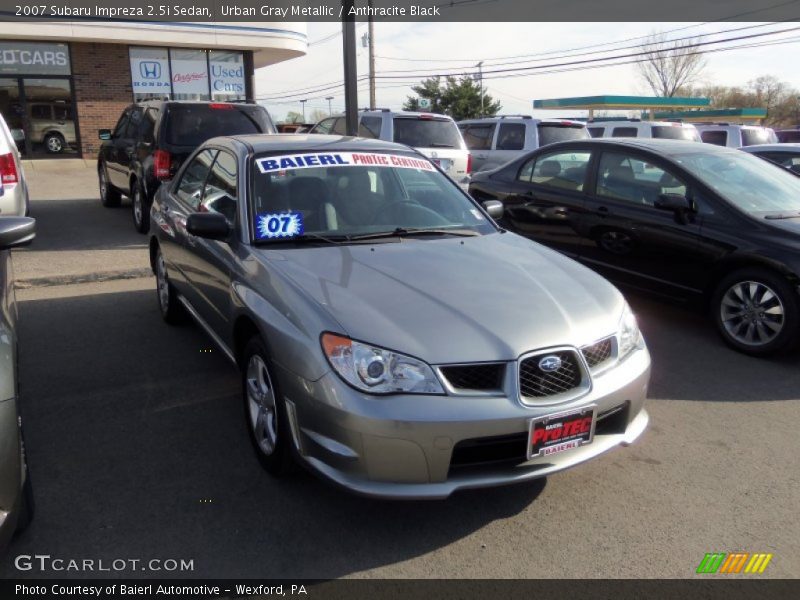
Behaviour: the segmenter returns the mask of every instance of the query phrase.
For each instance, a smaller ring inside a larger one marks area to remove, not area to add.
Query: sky
[[[796,29],[779,34],[706,46],[707,50],[734,45],[770,44],[705,54],[707,65],[699,83],[742,85],[761,75],[772,74],[800,90],[800,71],[797,67],[800,34],[797,23],[768,24],[760,23],[570,23],[375,23],[376,75],[401,75],[401,80],[379,79],[377,85],[377,107],[400,109],[406,97],[413,94],[408,78],[422,79],[427,74],[455,70],[476,74],[478,61],[484,61],[483,71],[520,66],[550,64],[635,52],[634,48],[620,50],[643,42],[641,37],[664,31],[671,38],[715,33],[702,40],[709,41],[781,30]],[[556,73],[538,73],[520,77],[491,79],[489,74],[484,75],[485,92],[502,102],[502,114],[530,114],[534,116],[556,116],[552,112],[532,110],[532,100],[539,99],[610,94],[650,94],[636,72],[634,64]],[[303,112],[299,98],[267,99],[325,83],[341,83],[343,75],[341,26],[336,23],[307,23],[309,46],[305,56],[256,70],[254,91],[277,121],[283,120],[289,111]],[[335,113],[344,111],[343,86],[329,91],[308,93],[305,107],[307,119],[315,109],[328,112],[327,96],[332,96],[331,109]],[[358,23],[357,32],[358,76],[368,75],[368,55],[361,39],[367,32],[367,23]],[[359,107],[368,106],[368,89],[366,80],[359,84]],[[584,116],[582,112],[559,111],[557,116]],[[510,61],[529,61],[523,64],[491,66]],[[582,53],[565,59],[564,54]],[[410,69],[411,73],[391,73]]]

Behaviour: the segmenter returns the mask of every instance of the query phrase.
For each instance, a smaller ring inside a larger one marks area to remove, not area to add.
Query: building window
[[[211,75],[211,92],[213,100],[246,100],[244,68],[244,58],[242,52],[210,51],[209,60]]]
[[[171,84],[168,49],[164,48],[137,47],[130,49],[130,60],[132,79],[132,85],[135,101],[140,101],[168,97],[171,93]]]
[[[130,47],[130,56],[132,83],[135,101],[162,98],[178,100],[222,100],[229,101],[246,99],[244,57],[243,52],[223,51],[210,51],[189,49],[142,47]]]

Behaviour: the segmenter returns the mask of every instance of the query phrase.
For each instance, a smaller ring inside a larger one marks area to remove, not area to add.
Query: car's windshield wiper
[[[423,235],[452,235],[462,237],[469,237],[482,235],[474,230],[457,228],[450,229],[446,228],[408,228],[398,227],[393,230],[369,233],[359,235],[349,236],[349,241],[355,241],[388,237],[407,237]]]
[[[770,214],[765,216],[764,218],[770,220],[788,219],[795,218],[800,218],[800,211],[793,213],[788,213]]]
[[[439,143],[431,143],[427,145],[427,147],[444,148],[455,148],[455,146],[451,144]]]
[[[350,241],[351,237],[345,235],[328,237],[315,233],[305,233],[300,235],[282,238],[278,238],[257,240],[258,245],[266,245],[283,242],[286,243],[294,243],[321,242],[333,245],[338,245]]]

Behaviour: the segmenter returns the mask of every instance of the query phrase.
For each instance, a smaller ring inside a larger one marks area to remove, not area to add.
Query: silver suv
[[[697,130],[693,124],[669,121],[642,121],[638,119],[623,119],[611,121],[594,121],[586,125],[591,137],[640,138],[671,139],[701,142],[701,140]]]
[[[502,165],[540,147],[556,142],[590,138],[584,122],[560,119],[538,119],[523,115],[504,115],[496,117],[459,121],[458,126],[470,151],[474,171],[489,170]]]
[[[436,164],[465,191],[468,187],[471,169],[470,154],[452,117],[440,114],[379,109],[359,112],[359,137],[383,140],[408,145],[432,160]],[[346,135],[346,122],[344,114],[324,119],[316,124],[308,133],[321,134]]]

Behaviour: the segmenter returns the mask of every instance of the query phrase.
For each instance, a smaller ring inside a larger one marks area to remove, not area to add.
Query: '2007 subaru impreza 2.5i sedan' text
[[[403,145],[337,136],[263,136],[218,137],[205,143],[157,194],[151,213],[151,255],[162,316],[173,324],[189,313],[241,369],[244,415],[261,463],[273,474],[282,474],[296,461],[350,490],[367,495],[400,498],[442,498],[456,490],[519,482],[569,468],[616,446],[633,442],[648,425],[644,405],[651,360],[634,318],[620,293],[600,276],[566,257],[497,227],[498,204],[478,205],[426,158]]]

